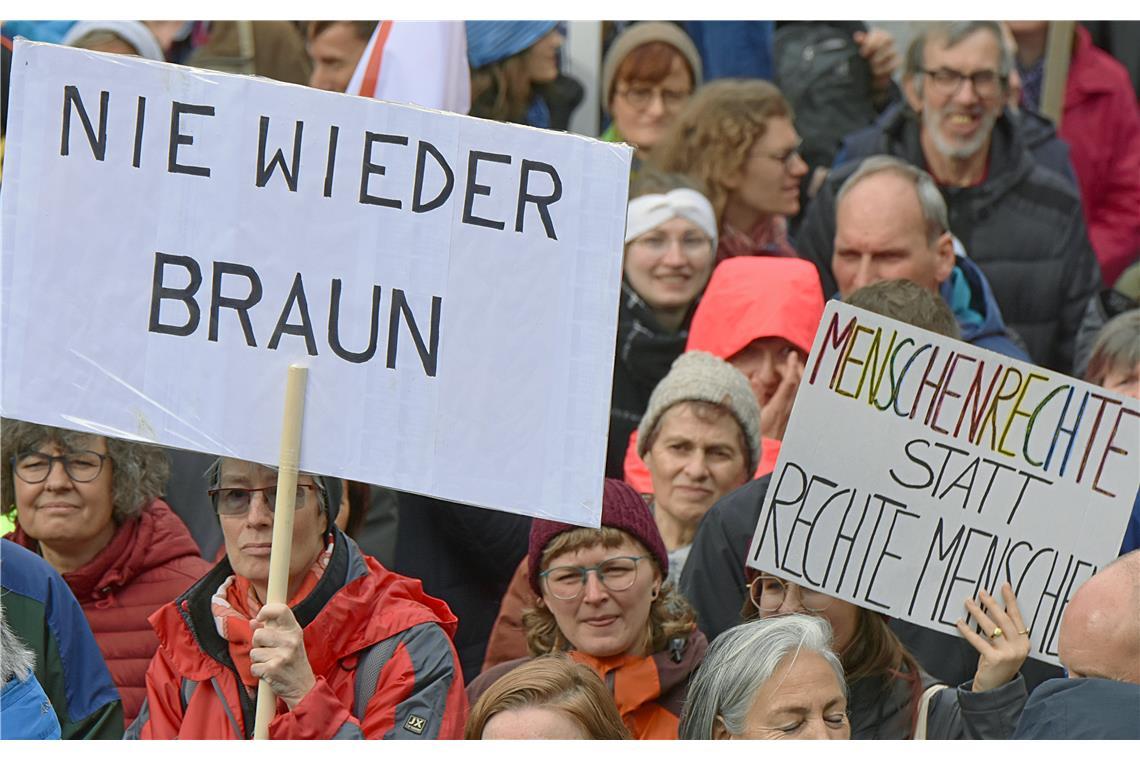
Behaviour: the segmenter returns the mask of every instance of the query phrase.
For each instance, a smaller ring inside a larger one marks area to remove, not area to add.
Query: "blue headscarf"
[[[478,69],[490,64],[506,59],[531,47],[556,27],[556,21],[466,21],[466,28],[468,56],[471,69]]]

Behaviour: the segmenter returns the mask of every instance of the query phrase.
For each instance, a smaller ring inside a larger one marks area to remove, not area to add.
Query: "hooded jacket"
[[[573,650],[567,652],[571,659],[594,668],[614,697],[619,713],[635,739],[677,739],[680,715],[687,693],[689,679],[701,663],[708,645],[705,636],[698,630],[694,630],[687,639],[674,639],[677,644],[647,657],[621,656],[598,658]],[[531,658],[524,657],[496,665],[484,672],[468,686],[468,696],[472,704],[497,680]]]
[[[209,563],[199,557],[197,546],[183,523],[163,501],[155,499],[135,518],[128,520],[119,526],[107,546],[85,566],[62,575],[81,606],[121,696],[126,726],[134,720],[145,697],[145,672],[158,646],[158,640],[147,620],[153,612],[179,595],[210,569]],[[26,548],[36,552],[39,544],[19,528],[9,537]]]
[[[1105,284],[1111,285],[1131,262],[1140,257],[1140,110],[1127,72],[1119,62],[1093,45],[1089,32],[1078,23],[1075,27],[1075,41],[1068,73],[1060,131],[1061,137],[1070,144],[1072,161],[1077,175],[1089,238],[1101,265]]]
[[[727,360],[759,338],[778,337],[786,339],[807,355],[810,351],[823,312],[824,304],[818,272],[807,262],[797,259],[773,257],[738,257],[726,260],[717,266],[693,316],[684,351],[704,351]],[[641,493],[652,493],[653,489],[648,469],[637,453],[637,433],[635,429],[630,437],[625,457],[625,480]],[[781,442],[764,437],[761,448],[762,452],[755,476],[760,478],[773,470]]]
[[[1086,232],[1079,195],[1065,178],[1037,164],[1026,150],[1019,130],[1007,114],[1000,116],[993,127],[986,178],[973,187],[939,187],[948,207],[950,228],[988,280],[1007,324],[1023,338],[1035,363],[1063,372],[1071,371],[1074,339],[1090,297],[1101,288],[1100,269]],[[809,207],[797,237],[797,251],[818,267],[826,296],[838,290],[830,267],[835,237],[835,197],[842,183],[854,172],[861,160],[875,154],[891,154],[925,170],[927,166],[920,140],[920,123],[909,109],[901,109],[854,144],[849,140],[846,151],[847,163],[831,172]]]
[[[328,567],[312,592],[292,609],[303,630],[306,653],[317,683],[292,711],[278,698],[276,716],[269,726],[270,739],[393,738],[460,738],[463,730],[467,706],[459,664],[451,641],[458,623],[446,604],[423,593],[420,582],[392,573],[364,554],[343,533],[334,529],[335,545]],[[146,739],[188,738],[197,739],[249,738],[253,733],[255,700],[242,685],[228,650],[228,642],[218,634],[210,608],[211,596],[233,571],[225,558],[203,578],[173,602],[162,607],[150,618],[161,644],[147,672],[147,702],[128,734]],[[352,714],[358,659],[363,650],[396,636],[396,647],[375,676],[377,685],[359,720]]]

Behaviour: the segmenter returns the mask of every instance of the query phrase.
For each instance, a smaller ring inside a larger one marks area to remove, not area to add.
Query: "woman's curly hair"
[[[139,514],[144,507],[164,493],[170,470],[169,460],[164,450],[155,446],[106,437],[107,455],[112,473],[112,490],[113,518],[117,526]],[[1,512],[8,514],[16,510],[12,467],[11,462],[14,457],[37,450],[44,445],[55,444],[65,451],[78,451],[88,449],[96,435],[26,422],[4,419],[0,438],[3,466],[0,470],[0,496],[3,500]]]
[[[701,181],[708,190],[708,196],[720,223],[729,194],[724,181],[744,166],[755,142],[766,134],[769,120],[779,117],[793,119],[792,108],[777,87],[766,81],[751,79],[722,79],[699,88],[676,118],[654,153],[654,161],[663,171],[684,173]]]
[[[672,639],[679,638],[687,640],[696,627],[695,614],[688,602],[676,589],[672,582],[663,585],[659,594],[651,603],[646,631],[645,652],[655,653],[665,650]],[[557,535],[546,547],[539,566],[546,569],[551,559],[560,554],[594,547],[600,545],[610,549],[619,546],[627,539],[633,542],[643,554],[651,554],[635,537],[620,529],[604,525],[600,529],[580,528]],[[522,619],[531,656],[537,656],[566,650],[573,646],[561,631],[553,614],[544,604],[535,608],[524,610]],[[654,561],[653,566],[663,578],[667,569],[659,568]]]

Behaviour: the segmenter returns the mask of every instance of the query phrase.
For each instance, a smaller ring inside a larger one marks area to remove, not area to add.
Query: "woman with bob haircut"
[[[831,648],[831,629],[825,620],[796,614],[742,624],[723,633],[711,644],[703,663],[691,682],[680,728],[681,739],[850,739],[851,729],[847,714],[847,693],[842,665]]]
[[[533,520],[528,551],[528,580],[538,600],[534,608],[525,610],[522,620],[531,657],[565,651],[571,660],[590,666],[608,685],[623,721],[636,739],[675,739],[688,679],[699,665],[708,643],[696,626],[692,609],[671,583],[664,583],[668,568],[668,553],[646,502],[626,483],[606,478],[603,490],[601,527],[596,529],[539,519]],[[468,697],[474,701],[494,683],[530,658],[521,658],[487,669],[468,686]]]
[[[725,79],[706,84],[689,101],[654,152],[654,160],[664,171],[681,172],[700,180],[706,186],[716,214],[720,236],[716,261],[737,256],[769,255],[795,257],[787,236],[787,219],[800,211],[800,182],[809,169],[799,153],[800,139],[794,128],[792,108],[776,87],[765,81]]]
[[[539,91],[538,87],[555,81],[559,76],[558,53],[564,40],[554,21],[466,21],[466,31],[469,63],[471,70],[471,116],[544,128],[561,128],[561,124],[552,124],[550,107]]]
[[[467,724],[465,739],[627,739],[631,738],[606,687],[596,673],[587,666],[574,662],[562,654],[551,654],[539,657],[525,663],[501,678],[487,690],[473,706]]]
[[[138,713],[145,696],[145,671],[160,642],[146,619],[161,606],[181,594],[210,568],[184,524],[161,497],[170,470],[164,451],[152,446],[20,421],[4,420],[2,439],[3,473],[0,479],[4,511],[16,513],[16,529],[6,537],[40,555],[60,573],[79,602],[122,699],[125,721],[128,726]]]
[[[849,690],[851,739],[1009,739],[1029,695],[1020,669],[1030,650],[1029,633],[1021,618],[1012,588],[1006,582],[1001,589],[1005,607],[983,590],[978,600],[966,599],[965,608],[983,631],[984,639],[962,620],[956,621],[959,632],[980,654],[975,678],[955,688],[947,688],[923,670],[888,625],[885,615],[749,567],[746,572],[748,594],[742,615],[745,619],[772,619],[797,613],[816,616],[829,622]]]

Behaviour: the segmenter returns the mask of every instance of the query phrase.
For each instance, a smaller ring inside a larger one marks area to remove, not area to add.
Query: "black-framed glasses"
[[[942,94],[952,96],[958,92],[964,81],[969,80],[975,93],[980,97],[991,97],[997,94],[999,90],[999,86],[1004,80],[996,70],[986,69],[967,74],[953,69],[943,67],[935,70],[923,70],[923,74],[930,78],[932,83]]]
[[[630,106],[638,110],[643,110],[650,106],[656,93],[660,93],[665,110],[674,111],[682,107],[691,94],[691,90],[672,90],[657,86],[647,86],[635,85],[625,87],[617,90],[617,95],[625,99]]]
[[[108,455],[88,450],[83,450],[55,456],[38,452],[30,452],[12,457],[10,461],[15,475],[26,483],[37,484],[46,481],[56,460],[61,463],[67,476],[74,482],[83,483],[94,481],[100,474]]]
[[[804,608],[810,612],[821,612],[828,607],[833,598],[821,592],[794,584],[790,584],[772,576],[762,575],[754,579],[748,586],[750,599],[753,605],[760,611],[766,613],[773,612],[780,608],[786,598],[789,585],[794,585],[798,590],[800,602]]]
[[[793,147],[788,150],[778,154],[763,153],[765,157],[783,164],[785,170],[790,171],[793,169],[797,160],[802,160],[802,155],[800,151],[803,144],[803,138],[799,138]]]
[[[594,572],[603,586],[611,591],[618,592],[626,590],[633,586],[637,577],[638,565],[641,560],[650,559],[648,555],[611,558],[591,567],[573,566],[558,566],[539,573],[539,577],[544,581],[547,589],[555,598],[562,600],[570,600],[579,596],[586,583],[588,574]]]
[[[270,511],[274,511],[277,492],[277,485],[260,488],[221,488],[211,489],[207,492],[214,504],[217,514],[227,516],[238,516],[245,515],[251,507],[253,493],[262,493]],[[307,502],[307,492],[318,489],[315,484],[298,483],[295,501],[295,510],[301,509]]]

